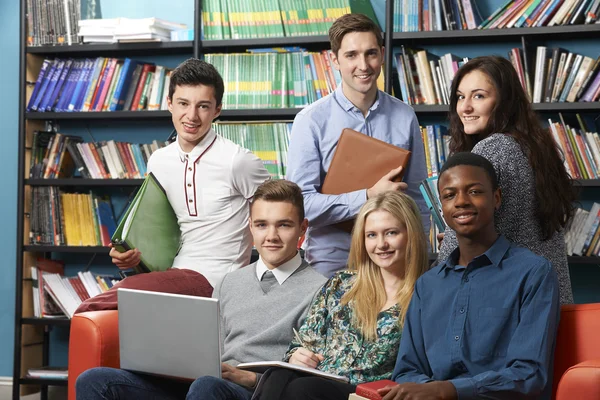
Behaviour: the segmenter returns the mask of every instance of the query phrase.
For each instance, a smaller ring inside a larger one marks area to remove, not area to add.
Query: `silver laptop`
[[[119,288],[118,293],[120,352],[120,365],[122,369],[151,374],[189,379],[195,379],[202,376],[221,377],[221,348],[219,336],[219,305],[217,299]]]

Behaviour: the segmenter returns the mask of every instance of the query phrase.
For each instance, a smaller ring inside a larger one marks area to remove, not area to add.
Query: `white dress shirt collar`
[[[188,156],[195,164],[199,156],[200,156],[212,145],[216,137],[216,132],[211,128],[205,135],[199,143],[188,153],[183,151],[179,142],[179,136],[177,136],[177,147],[181,161],[184,162]]]
[[[276,268],[271,271],[277,280],[281,286],[285,281],[288,278],[300,267],[302,263],[302,259],[298,251],[293,258]],[[262,260],[262,257],[259,257],[256,266],[256,272],[258,280],[261,281],[262,277],[265,272],[269,270]]]

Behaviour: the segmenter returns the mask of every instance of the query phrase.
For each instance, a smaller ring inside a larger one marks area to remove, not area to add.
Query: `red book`
[[[385,387],[389,385],[395,386],[399,384],[391,380],[382,380],[365,383],[357,385],[356,390],[356,394],[360,396],[365,397],[369,399],[378,400],[382,399],[377,390]]]
[[[145,64],[142,70],[135,93],[130,110],[133,111],[138,110],[138,107],[148,73],[149,72],[155,72],[156,66],[152,64]]]

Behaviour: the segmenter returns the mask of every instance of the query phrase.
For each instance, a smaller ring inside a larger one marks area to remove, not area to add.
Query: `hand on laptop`
[[[409,186],[404,182],[394,182],[394,178],[396,178],[402,171],[403,167],[399,165],[399,167],[391,170],[385,175],[376,183],[371,188],[367,189],[367,198],[370,198],[387,191],[405,191]]]
[[[303,347],[299,347],[292,355],[289,361],[290,363],[310,368],[317,368],[319,362],[323,361],[324,359],[323,355],[315,353]]]
[[[112,258],[112,262],[121,270],[125,270],[133,268],[139,264],[141,259],[140,260],[141,252],[136,249],[129,250],[123,253],[116,250],[111,243],[109,246],[111,249],[108,255]]]
[[[242,370],[225,363],[221,363],[222,372],[222,378],[245,387],[252,388],[256,386],[257,380],[257,374],[253,372],[249,371]]]

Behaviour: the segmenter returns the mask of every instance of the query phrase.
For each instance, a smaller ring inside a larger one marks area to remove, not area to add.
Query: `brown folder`
[[[391,170],[403,165],[402,172],[393,181],[398,182],[402,180],[402,176],[407,167],[410,158],[411,152],[405,149],[368,136],[362,133],[346,128],[342,132],[330,166],[322,186],[321,194],[341,194],[372,187],[380,179]],[[335,225],[339,228],[350,232],[355,221],[349,220]]]

